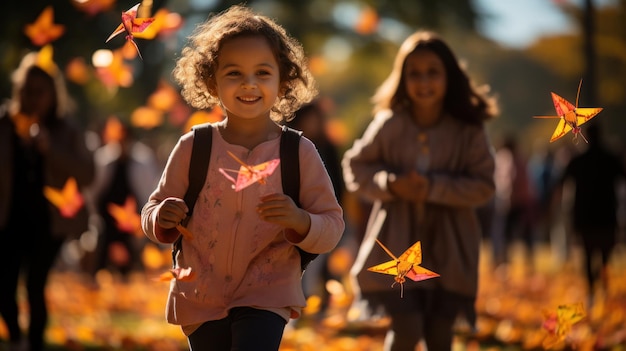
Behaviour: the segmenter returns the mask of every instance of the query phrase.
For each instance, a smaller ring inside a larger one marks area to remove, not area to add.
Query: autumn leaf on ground
[[[193,281],[195,278],[195,270],[194,272],[190,266],[185,268],[181,267],[177,267],[171,269],[168,271],[161,274],[156,280],[158,281],[162,281],[166,282],[172,280],[170,279],[175,279],[179,281]]]
[[[139,213],[137,211],[137,204],[135,200],[132,196],[128,196],[123,205],[113,203],[109,203],[107,207],[109,214],[115,219],[117,227],[120,231],[139,236],[144,236],[141,227],[141,221]]]
[[[51,5],[45,8],[34,22],[25,26],[24,31],[25,35],[28,36],[32,43],[37,46],[42,46],[52,42],[64,34],[65,28],[63,25],[54,24],[54,11]]]
[[[84,204],[84,200],[79,190],[75,178],[69,177],[62,190],[48,186],[44,186],[44,195],[55,207],[59,209],[60,213],[63,217],[70,218],[75,216]]]
[[[564,342],[572,329],[573,325],[581,321],[586,315],[582,302],[573,304],[564,304],[557,307],[556,311],[544,311],[544,321],[541,327],[548,332],[548,336],[544,339],[543,346],[547,349],[552,349]]]

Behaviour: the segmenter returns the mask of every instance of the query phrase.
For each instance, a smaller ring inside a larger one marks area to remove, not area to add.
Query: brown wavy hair
[[[455,118],[473,124],[479,124],[496,116],[498,110],[495,99],[488,96],[489,87],[487,85],[477,86],[471,80],[451,49],[438,34],[430,31],[417,31],[404,41],[396,55],[392,71],[385,81],[380,85],[372,99],[374,105],[373,112],[389,109],[405,108],[410,102],[405,86],[404,68],[407,57],[418,50],[428,50],[436,54],[442,61],[446,70],[447,82],[447,89],[444,99],[444,110]]]
[[[291,119],[295,111],[302,105],[312,100],[317,93],[314,79],[308,68],[303,48],[299,42],[287,34],[286,30],[272,20],[264,16],[253,13],[250,9],[240,5],[236,5],[223,12],[209,17],[207,21],[199,25],[188,39],[188,43],[183,49],[172,75],[181,88],[181,95],[192,106],[199,109],[208,109],[220,103],[217,95],[211,87],[215,85],[215,72],[217,68],[220,50],[224,43],[231,39],[244,36],[261,36],[266,39],[278,62],[280,74],[280,94],[270,113],[272,119],[278,122]]]

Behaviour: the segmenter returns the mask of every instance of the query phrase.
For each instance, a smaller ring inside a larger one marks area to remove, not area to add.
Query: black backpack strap
[[[283,131],[280,142],[280,161],[282,183],[283,189],[286,195],[290,196],[298,207],[301,207],[299,198],[300,186],[300,174],[299,147],[300,139],[302,132],[283,125]],[[304,271],[310,262],[318,256],[318,254],[309,253],[296,246],[299,252],[301,259],[301,270]]]
[[[193,212],[196,201],[205,182],[209,164],[212,144],[212,133],[213,129],[212,125],[208,123],[197,125],[192,128],[194,135],[188,177],[189,182],[187,191],[184,197],[184,200],[189,210],[186,217],[183,221],[183,225],[186,226]],[[172,252],[173,263],[176,265],[176,255],[182,248],[181,244],[182,236],[179,236],[177,240],[173,243]]]
[[[284,192],[291,197],[298,207],[300,207],[299,195],[300,181],[299,152],[299,143],[302,132],[296,130],[283,125],[283,131],[280,142],[280,163],[282,183]]]
[[[212,134],[213,128],[210,123],[205,123],[193,127],[194,137],[188,176],[189,183],[187,191],[185,195],[184,200],[188,207],[189,211],[185,220],[185,225],[192,214],[195,203],[205,182],[211,153],[212,141]]]

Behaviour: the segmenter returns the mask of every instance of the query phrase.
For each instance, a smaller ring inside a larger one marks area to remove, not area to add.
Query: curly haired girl
[[[175,262],[178,267],[193,269],[194,280],[174,280],[171,285],[167,307],[167,322],[181,325],[192,350],[278,350],[286,322],[298,316],[305,303],[302,287],[299,248],[310,253],[326,253],[337,245],[345,226],[341,209],[335,196],[330,178],[313,143],[304,137],[299,141],[300,177],[299,207],[283,190],[280,171],[265,176],[264,182],[256,182],[236,192],[222,170],[243,168],[237,159],[248,165],[256,165],[279,158],[280,140],[284,133],[279,124],[315,95],[314,83],[306,64],[302,47],[274,22],[241,6],[234,6],[199,26],[184,49],[173,74],[182,87],[182,94],[188,103],[199,109],[220,105],[225,114],[225,120],[211,125],[212,141],[211,161],[203,187],[187,224],[193,238],[183,237]],[[177,228],[190,210],[183,199],[189,185],[188,176],[194,133],[190,132],[181,137],[170,155],[159,184],[142,211],[142,229],[151,240],[161,243],[172,243],[180,237]]]

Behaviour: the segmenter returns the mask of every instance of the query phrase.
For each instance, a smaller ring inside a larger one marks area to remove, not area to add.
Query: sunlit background
[[[612,150],[625,151],[626,121],[626,0],[249,0],[249,7],[275,19],[303,44],[329,116],[327,132],[341,151],[350,146],[371,119],[370,97],[389,73],[398,45],[416,29],[431,29],[442,33],[477,84],[488,84],[500,103],[500,116],[487,127],[496,146],[505,135],[515,134],[528,158],[539,149],[581,148],[566,137],[550,145],[549,140],[555,124],[531,118],[535,115],[555,114],[550,94],[554,92],[573,102],[581,79],[580,106],[605,108],[592,122],[602,125]],[[0,17],[0,95],[7,99],[11,93],[10,74],[29,50],[51,53],[51,59],[64,73],[77,108],[73,118],[89,131],[99,130],[112,115],[132,125],[140,139],[156,151],[162,166],[178,137],[194,124],[221,118],[218,111],[195,111],[184,103],[170,76],[181,49],[193,29],[210,14],[223,10],[239,1],[199,0],[144,0],[140,16],[157,18],[148,30],[135,37],[144,59],[140,59],[122,34],[104,43],[120,22],[120,14],[141,0],[13,0],[4,2]],[[147,247],[143,259],[148,273],[119,285],[114,275],[104,272],[97,277],[99,290],[59,268],[59,278],[51,281],[53,325],[47,339],[62,349],[94,348],[176,350],[184,340],[178,328],[167,325],[162,317],[168,283],[154,281],[160,269],[169,265],[167,248]],[[459,349],[515,347],[529,349],[539,347],[541,319],[537,307],[586,298],[571,287],[583,285],[577,267],[555,265],[560,260],[549,250],[536,257],[538,271],[546,274],[530,279],[525,261],[516,261],[517,275],[499,278],[486,258],[481,266],[481,297],[478,304],[483,315],[478,336],[456,342]],[[337,315],[323,322],[313,319],[287,331],[284,350],[380,350],[385,320],[374,320],[360,324],[349,324]],[[604,310],[595,311],[594,321],[608,320],[607,325],[579,332],[578,339],[585,341],[600,327],[616,331],[614,350],[624,350],[626,315],[623,301],[615,316]],[[327,286],[339,311],[345,312],[351,291],[344,283],[334,281]],[[64,250],[64,267],[74,265],[92,244],[86,236],[83,243],[73,243]],[[346,274],[354,252],[338,251],[334,264],[339,276]],[[624,273],[623,251],[616,261],[616,276]],[[565,280],[548,281],[562,268]],[[511,297],[506,287],[520,290]],[[311,309],[315,311],[315,300],[311,300]],[[350,212],[349,198],[345,208]]]

